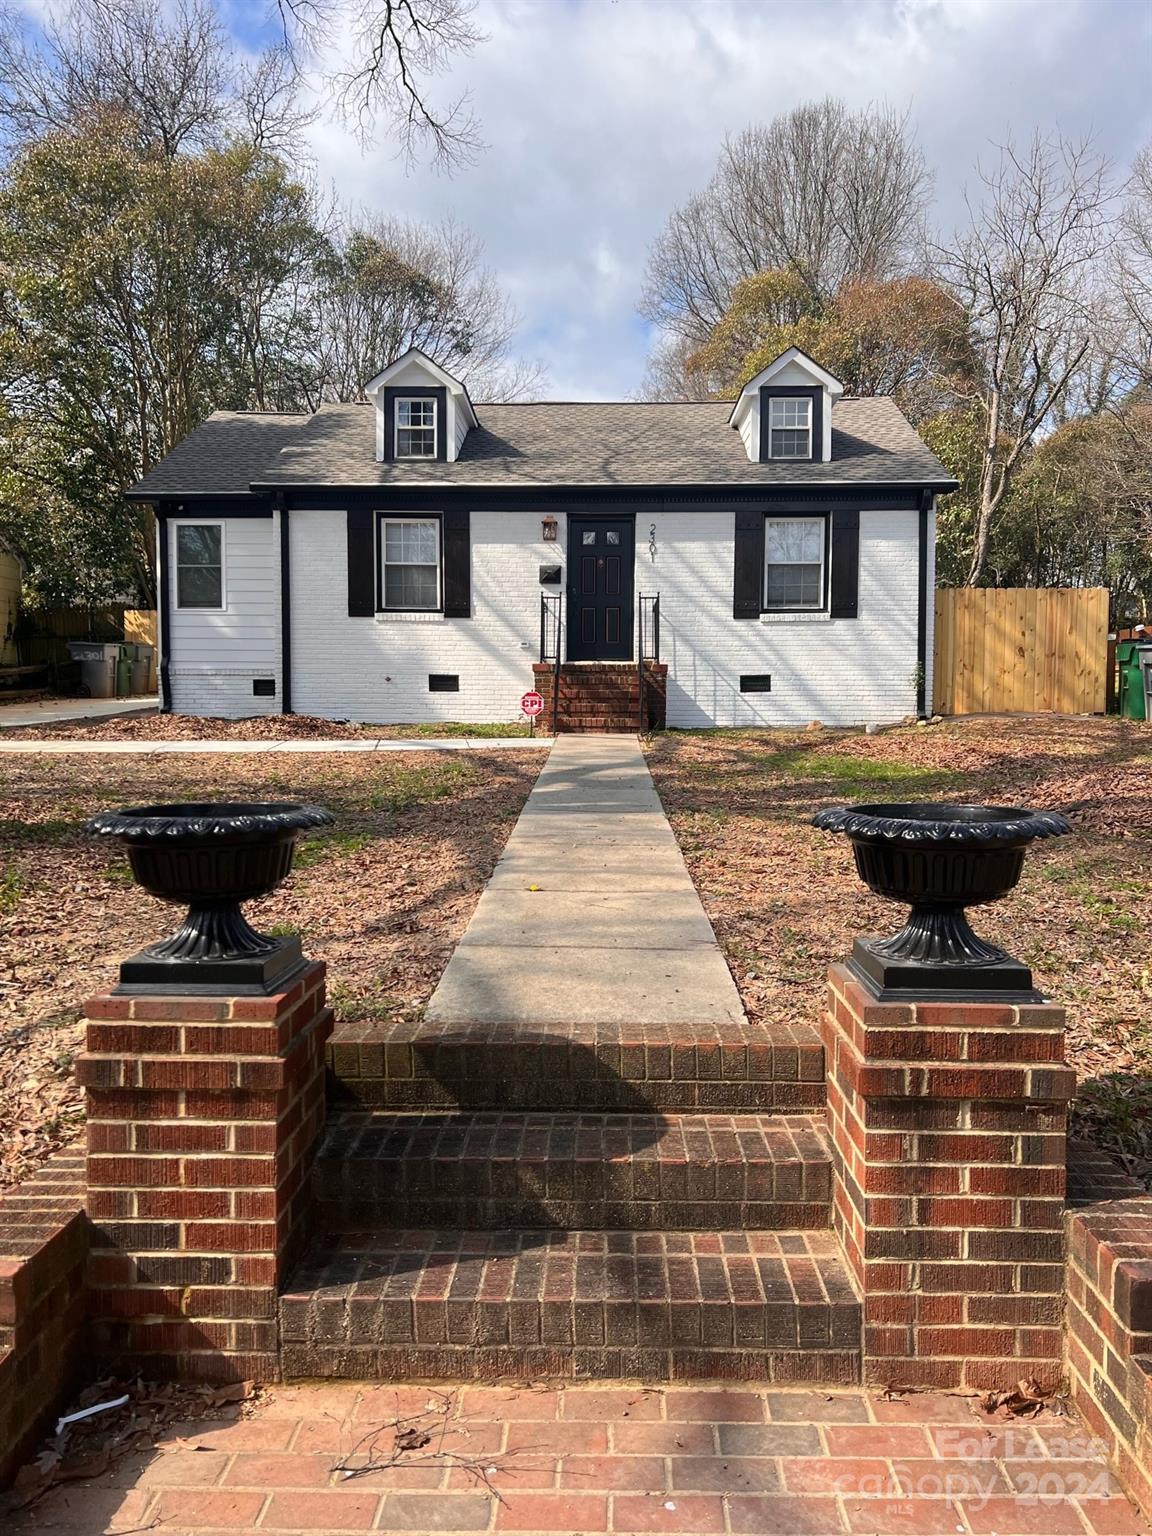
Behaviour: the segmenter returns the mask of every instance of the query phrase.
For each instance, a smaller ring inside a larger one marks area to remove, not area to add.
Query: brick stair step
[[[734,1023],[698,1025],[546,1024],[458,1024],[403,1020],[339,1023],[328,1046],[331,1097],[340,1102],[407,1110],[442,1108],[652,1113],[703,1111],[793,1112],[824,1109],[824,1052],[815,1029],[805,1025]]]
[[[592,694],[588,693],[572,694],[562,693],[559,697],[558,705],[561,710],[573,713],[619,712],[630,707],[634,709],[639,707],[640,700],[638,694],[621,693],[608,694]]]
[[[791,1233],[680,1233],[504,1231],[490,1234],[440,1229],[349,1234],[307,1256],[279,1301],[284,1376],[392,1380],[718,1379],[842,1385],[859,1381],[860,1302],[836,1239],[830,1231]]]
[[[821,1116],[522,1113],[398,1114],[387,1111],[347,1111],[331,1116],[316,1164],[315,1187],[323,1224],[328,1231],[364,1230],[372,1226],[429,1226],[480,1229],[526,1228],[667,1230],[806,1229],[828,1226],[831,1218],[831,1165]]]
[[[576,732],[636,732],[639,728],[639,721],[634,717],[620,717],[560,718],[557,723],[558,730]]]

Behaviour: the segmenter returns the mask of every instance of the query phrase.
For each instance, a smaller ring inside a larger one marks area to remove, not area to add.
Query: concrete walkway
[[[297,753],[402,752],[496,750],[545,747],[552,744],[551,738],[539,737],[365,738],[361,739],[329,738],[307,738],[291,740],[215,739],[199,740],[135,740],[27,738],[8,738],[0,733],[0,754],[104,754],[141,756],[183,754],[241,754],[245,755]]]
[[[570,736],[558,738],[469,924],[429,1004],[426,1018],[441,1023],[718,1024],[744,1021],[738,994],[659,800],[639,745],[632,737]]]
[[[51,698],[14,704],[0,704],[0,731],[25,729],[38,726],[93,722],[118,717],[156,713],[159,702],[155,695],[102,699]]]

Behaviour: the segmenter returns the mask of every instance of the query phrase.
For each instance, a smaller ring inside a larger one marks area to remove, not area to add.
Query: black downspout
[[[916,711],[919,719],[927,718],[927,678],[926,674],[928,609],[928,521],[934,497],[930,491],[922,491],[918,515],[918,604],[917,627],[917,680]]]
[[[156,506],[155,515],[158,548],[159,616],[160,665],[159,670],[161,712],[170,714],[172,706],[169,667],[171,626],[170,621],[169,529],[168,516],[170,508],[166,505]]]
[[[291,633],[291,568],[289,512],[285,503],[286,499],[281,493],[275,500],[279,513],[280,549],[281,650],[281,714],[292,714]]]

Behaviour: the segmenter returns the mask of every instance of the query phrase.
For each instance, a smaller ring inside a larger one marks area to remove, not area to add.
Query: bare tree
[[[1114,192],[1109,165],[1088,143],[1036,135],[1025,151],[1005,144],[993,169],[979,172],[984,191],[978,206],[968,204],[973,226],[948,244],[933,248],[938,275],[967,313],[978,357],[979,376],[972,396],[981,418],[981,459],[972,553],[966,584],[978,584],[986,566],[990,536],[1022,458],[1042,428],[1053,423],[1063,399],[1092,349],[1094,334],[1094,276],[1111,233]]]
[[[361,400],[364,383],[413,345],[465,382],[476,400],[506,400],[530,397],[539,385],[542,370],[515,358],[510,348],[519,317],[491,271],[483,265],[482,247],[476,237],[448,220],[434,227],[398,219],[382,219],[343,229],[333,236],[330,259],[320,274],[316,303],[315,393],[319,400]]]
[[[1138,155],[1134,163],[1128,189],[1128,196],[1121,220],[1117,286],[1125,319],[1125,357],[1138,381],[1152,387],[1152,145],[1148,145]]]
[[[650,253],[641,312],[664,330],[700,344],[723,315],[738,281],[771,268],[799,271],[817,300],[826,302],[847,279],[882,279],[904,270],[919,236],[931,179],[921,152],[910,136],[907,116],[876,105],[856,113],[832,98],[804,105],[766,124],[752,126],[726,142],[709,186],[672,214]]]
[[[230,135],[245,132],[263,147],[286,143],[307,119],[295,103],[295,67],[285,50],[271,50],[249,65],[241,64],[209,0],[178,0],[171,6],[159,0],[70,0],[47,19],[38,34],[28,35],[22,16],[8,9],[0,17],[0,120],[22,141],[46,131],[82,129],[100,120],[111,108],[136,127],[140,142],[172,156],[184,150],[221,146]]]
[[[438,107],[430,90],[431,81],[448,71],[457,58],[470,55],[485,36],[474,24],[475,0],[275,0],[287,45],[302,58],[323,61],[336,22],[349,16],[352,26],[352,57],[326,72],[337,109],[366,141],[383,122],[410,164],[428,153],[437,168],[448,169],[470,162],[484,145],[466,91]]]

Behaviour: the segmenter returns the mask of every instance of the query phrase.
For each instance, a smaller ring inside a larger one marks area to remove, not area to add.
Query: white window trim
[[[795,515],[767,516],[765,520],[765,550],[762,592],[762,615],[772,617],[782,615],[814,615],[829,611],[828,596],[829,577],[828,558],[828,518],[823,515]],[[770,566],[777,567],[791,565],[811,566],[814,561],[768,561],[767,536],[769,527],[773,524],[790,524],[799,522],[818,523],[821,530],[820,563],[820,600],[815,604],[780,606],[769,606],[768,591],[768,575]]]
[[[428,615],[443,614],[443,576],[442,521],[441,517],[418,513],[405,514],[395,513],[379,517],[380,534],[379,539],[379,603],[378,614],[386,616],[405,615]],[[408,562],[386,562],[386,527],[391,524],[406,524],[426,523],[434,525],[436,540],[436,602],[434,607],[424,608],[386,607],[386,566],[392,563],[397,565]]]
[[[171,575],[173,611],[202,614],[227,612],[227,538],[226,521],[218,518],[185,517],[170,520],[171,531]],[[179,600],[180,587],[179,580],[180,563],[178,529],[187,526],[201,527],[206,526],[218,527],[220,534],[221,601],[217,607],[206,607],[202,605],[182,605]]]
[[[399,461],[414,462],[433,462],[438,458],[440,425],[439,414],[439,400],[434,396],[413,395],[395,397],[393,404],[393,444],[394,458]],[[401,427],[399,420],[400,405],[410,405],[415,403],[432,406],[433,449],[431,454],[401,454],[399,450],[399,431],[404,430],[428,430],[424,428]]]
[[[813,457],[813,402],[810,396],[773,396],[769,393],[768,402],[769,417],[768,426],[768,459],[797,462],[810,461]],[[806,431],[808,439],[808,452],[799,454],[774,454],[772,448],[772,431]],[[773,427],[772,418],[773,408],[778,403],[782,405],[786,403],[806,406],[806,427]]]

